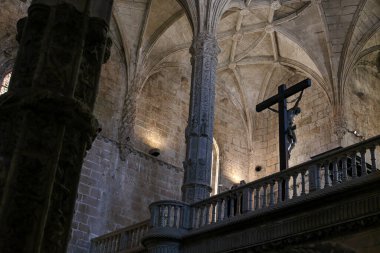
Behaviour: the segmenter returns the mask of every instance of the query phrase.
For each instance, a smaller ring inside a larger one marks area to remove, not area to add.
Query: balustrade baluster
[[[266,208],[267,206],[267,197],[266,193],[268,184],[266,183],[264,183],[263,188],[263,195],[262,204],[262,208]]]
[[[191,213],[191,225],[192,223],[191,227],[193,228],[196,228],[197,220],[197,212],[198,208],[194,207],[193,206]]]
[[[192,210],[194,209],[187,206],[184,206],[180,208],[179,226],[186,229],[191,229],[193,225],[192,221],[193,217],[193,215]],[[148,228],[147,229],[148,231]]]
[[[218,223],[220,221],[222,221],[222,217],[223,203],[223,199],[218,199],[217,202],[217,219]]]
[[[133,230],[135,229],[131,230],[131,237],[130,244],[130,248],[133,248],[134,247],[135,235],[135,230]]]
[[[114,236],[111,236],[110,239],[110,247],[108,248],[110,248],[109,252],[114,252],[115,248],[114,250],[114,243],[115,239]]]
[[[269,207],[272,207],[274,204],[274,186],[275,182],[273,181],[271,181],[270,184],[270,196]]]
[[[338,163],[337,159],[334,159],[333,164],[333,180],[332,184],[334,185],[338,183]]]
[[[242,212],[245,213],[252,210],[252,189],[249,187],[247,187],[243,189],[242,203]]]
[[[174,205],[174,217],[173,226],[174,228],[178,228],[179,226],[177,221],[178,217],[179,206],[178,208],[177,204],[175,207]]]
[[[366,151],[367,150],[363,149],[360,151],[361,157],[361,176],[363,176],[367,175],[366,161],[365,157]]]
[[[329,172],[329,166],[330,162],[329,161],[325,161],[324,166],[324,176],[325,182],[324,189],[330,186],[329,181],[330,181]]]
[[[228,218],[228,214],[229,204],[228,197],[225,197],[224,200],[224,211],[223,220],[227,218]]]
[[[293,194],[292,199],[296,198],[297,196],[298,198],[297,187],[297,183],[298,173],[294,174],[293,173],[292,179],[293,177]]]
[[[203,206],[200,206],[199,209],[197,217],[198,217],[198,222],[197,224],[198,228],[202,226],[204,211],[204,210]]]
[[[283,201],[282,198],[282,184],[283,180],[284,179],[281,178],[277,179],[277,188],[278,194],[277,199],[277,203],[281,203]]]
[[[321,183],[321,171],[320,173],[321,168],[321,164],[317,164],[315,170],[316,168],[315,173],[316,173],[315,177],[316,175],[315,181],[316,185],[314,186],[316,186],[316,190],[318,190],[322,188]]]
[[[215,223],[216,221],[216,214],[217,206],[217,202],[213,202],[212,205],[212,216],[211,223]]]
[[[116,250],[117,252],[120,251],[120,246],[121,238],[121,234],[119,234],[117,235],[116,246]]]
[[[99,252],[103,253],[104,251],[105,246],[105,242],[104,239],[102,239],[99,244]]]
[[[285,175],[285,190],[284,188],[285,192],[285,196],[284,200],[288,200],[289,198],[289,183],[290,177],[289,175]]]
[[[306,171],[304,168],[301,172],[301,192],[300,196],[302,196],[306,195],[306,186],[305,177]]]
[[[110,252],[114,252],[115,250],[115,236],[112,236],[110,239]]]
[[[125,242],[124,248],[127,249],[131,247],[132,240],[131,236],[132,238],[132,234],[131,231],[128,231],[127,235],[128,234],[126,239]]]
[[[107,253],[109,252],[109,238],[106,238],[105,241],[105,246],[106,244],[105,251]]]
[[[114,252],[117,252],[118,250],[118,249],[119,243],[118,245],[119,241],[119,236],[120,236],[118,233],[116,236],[115,234],[114,241]]]
[[[352,157],[351,166],[352,174],[352,178],[356,178],[357,177],[357,173],[356,158],[356,153],[357,152],[353,153],[351,159]]]
[[[97,249],[99,253],[103,253],[103,240],[99,241],[99,243],[97,247]]]
[[[139,242],[139,229],[137,228],[135,229],[134,230],[134,245],[133,245],[134,247],[138,246]]]
[[[107,239],[107,251],[106,252],[108,253],[112,252],[111,245],[111,239],[109,236]]]
[[[255,205],[254,209],[257,210],[259,209],[259,199],[260,195],[259,197],[260,186],[257,186],[255,189],[255,199],[254,201]]]
[[[212,206],[213,207],[212,203],[208,203],[206,209],[206,225],[210,224],[211,223],[210,220],[210,209],[211,211],[213,210]],[[211,212],[211,218],[213,214]]]
[[[95,250],[96,253],[101,253],[101,241],[100,241],[96,243]]]
[[[240,191],[238,192],[236,192],[235,208],[236,212],[235,211],[235,216],[237,216],[241,214],[241,201],[242,195]]]
[[[203,219],[203,206],[200,206],[197,213],[197,225],[196,223],[197,228],[201,227]]]
[[[347,167],[347,155],[345,154],[342,160],[342,181],[345,182],[346,182],[348,178]]]
[[[235,216],[234,212],[235,204],[235,200],[233,194],[231,194],[230,197],[230,214],[229,218],[230,218]]]
[[[170,226],[171,222],[171,215],[172,205],[168,205],[167,208],[168,211],[167,212],[166,227],[172,227]]]
[[[375,151],[376,147],[374,146],[372,147],[370,147],[371,161],[371,171],[374,172],[376,171],[376,162]]]
[[[163,227],[164,223],[164,222],[163,206],[161,205],[159,205],[159,216],[157,217],[159,217],[158,221],[159,219],[158,227]]]
[[[206,206],[204,205],[202,206],[201,207],[201,217],[199,227],[201,227],[205,225],[206,223],[206,213],[205,215],[206,211]]]

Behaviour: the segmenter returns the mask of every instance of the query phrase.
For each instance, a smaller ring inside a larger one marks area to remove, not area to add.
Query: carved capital
[[[220,51],[217,40],[215,36],[208,33],[201,33],[194,37],[192,45],[190,49],[190,52],[193,57],[200,56],[205,56],[207,55],[216,58]]]
[[[340,112],[336,114],[333,120],[334,128],[335,131],[334,132],[338,138],[339,141],[343,141],[342,140],[345,135],[347,131],[347,124],[345,120],[344,116],[342,112]]]

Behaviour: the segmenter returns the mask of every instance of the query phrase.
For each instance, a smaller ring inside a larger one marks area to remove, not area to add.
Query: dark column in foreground
[[[107,38],[109,15],[97,17],[88,17],[99,11],[98,1],[93,1],[80,11],[70,4],[53,5],[47,1],[34,1],[30,8],[27,17],[18,22],[18,38],[20,46],[8,93],[0,97],[0,196],[1,200],[0,213],[0,249],[3,253],[65,252],[72,218],[80,172],[85,151],[90,147],[99,127],[92,113],[97,93],[100,69],[103,62],[106,49],[110,44]],[[109,12],[113,1],[104,1],[104,8]],[[91,1],[81,1],[86,4]]]

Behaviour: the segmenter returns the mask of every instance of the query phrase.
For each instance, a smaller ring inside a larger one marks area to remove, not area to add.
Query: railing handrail
[[[190,205],[188,203],[176,200],[162,200],[154,202],[149,205],[149,209],[152,205],[156,206],[161,205],[166,205],[168,204],[180,206],[186,206]]]
[[[305,162],[294,166],[285,171],[280,171],[262,178],[253,181],[243,185],[239,185],[238,187],[210,197],[206,199],[191,204],[191,206],[200,206],[214,202],[222,198],[228,197],[239,192],[248,187],[253,188],[260,186],[264,183],[268,183],[277,178],[281,178],[285,175],[291,175],[295,173],[304,168],[306,169],[313,165],[318,164],[327,160],[332,157],[341,156],[347,155],[353,152],[358,148],[369,147],[373,144],[376,145],[376,143],[380,142],[380,134],[364,141],[346,147],[318,157]]]
[[[92,244],[93,243],[97,241],[101,241],[110,237],[112,237],[119,234],[139,228],[145,226],[149,226],[150,222],[150,219],[148,219],[143,221],[132,225],[124,228],[119,229],[114,231],[95,238],[91,239]]]

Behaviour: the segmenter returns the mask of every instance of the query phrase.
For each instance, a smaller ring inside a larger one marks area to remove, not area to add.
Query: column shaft
[[[186,129],[186,159],[184,163],[185,172],[184,183],[182,187],[183,197],[184,202],[192,203],[209,197],[211,190],[210,184],[211,178],[212,150],[214,118],[215,83],[217,60],[217,56],[220,50],[217,44],[216,35],[205,32],[194,37],[193,44],[190,51],[192,55],[192,76],[188,125]]]
[[[1,200],[0,213],[0,251],[5,253],[16,252],[24,253],[45,252],[65,252],[67,243],[81,167],[85,150],[89,148],[98,128],[97,122],[92,114],[93,106],[97,92],[100,68],[107,43],[107,35],[108,27],[105,21],[98,18],[89,18],[87,14],[81,13],[69,4],[48,5],[35,3],[29,8],[28,17],[19,21],[18,27],[20,46],[8,93],[0,97],[0,130],[1,134],[0,153],[0,196]]]

